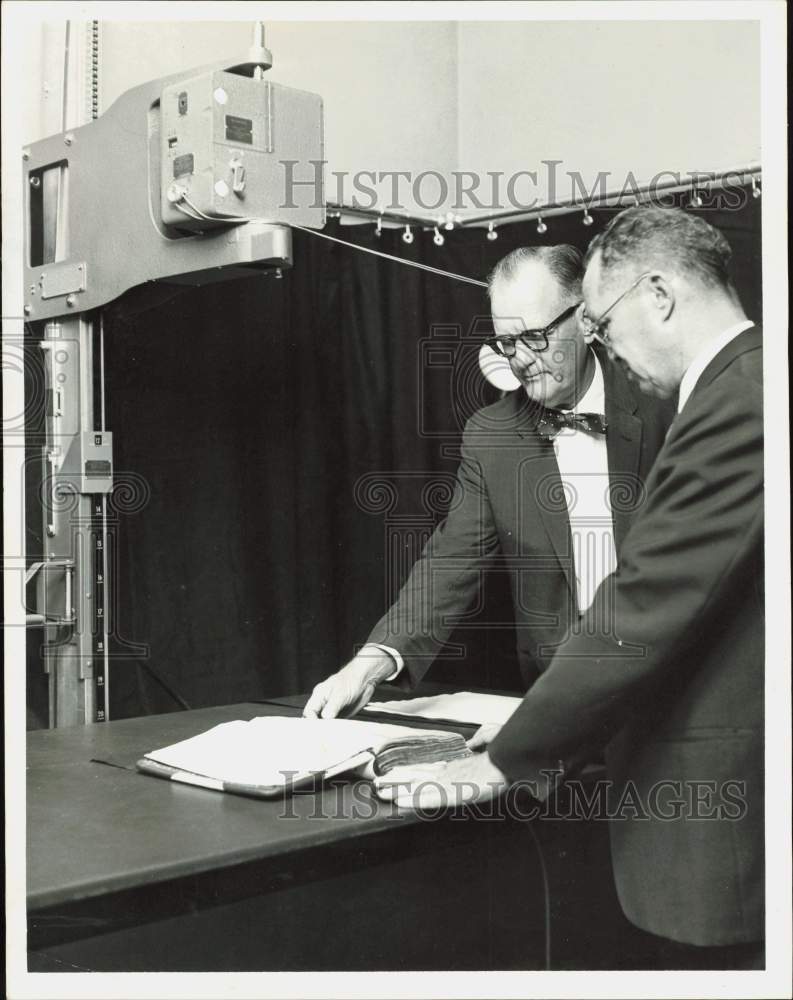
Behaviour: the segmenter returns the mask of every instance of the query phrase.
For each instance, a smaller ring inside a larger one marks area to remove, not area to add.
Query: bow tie
[[[596,434],[605,434],[607,425],[604,415],[595,413],[577,413],[545,408],[541,411],[536,428],[539,435],[548,440],[553,439],[563,427],[574,429]]]

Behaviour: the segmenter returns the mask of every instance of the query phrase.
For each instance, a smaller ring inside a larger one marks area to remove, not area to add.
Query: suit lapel
[[[709,385],[716,379],[739,357],[744,353],[762,348],[762,329],[756,325],[745,330],[725,345],[707,365],[697,380],[689,396],[689,401],[700,391]],[[674,432],[675,425],[681,414],[677,414],[667,433],[667,441]]]
[[[606,438],[613,525],[617,552],[630,526],[633,508],[632,498],[638,499],[637,489],[641,454],[643,423],[637,412],[638,406],[633,389],[615,364],[601,357],[604,374],[607,429]]]
[[[693,390],[692,395],[696,392],[698,388],[707,386],[716,378],[740,355],[749,351],[759,349],[762,345],[762,332],[758,325],[749,328],[727,343],[709,363],[699,377]]]
[[[532,538],[532,522],[541,521],[559,563],[577,608],[577,593],[569,516],[555,453],[552,442],[539,435],[536,430],[536,409],[522,390],[516,390],[515,395],[515,427],[517,435],[521,441],[525,459],[521,465],[520,493],[522,517],[521,531],[524,538]]]
[[[514,392],[515,406],[515,428],[518,436],[528,449],[521,485],[521,492],[527,517],[540,517],[573,597],[577,603],[577,593],[569,517],[553,444],[536,433],[536,410],[521,389]],[[636,497],[641,455],[643,423],[637,414],[638,406],[633,389],[618,368],[598,351],[604,375],[607,456],[612,503],[612,512],[617,553],[630,526]],[[523,537],[531,537],[528,524],[522,530],[529,532]]]

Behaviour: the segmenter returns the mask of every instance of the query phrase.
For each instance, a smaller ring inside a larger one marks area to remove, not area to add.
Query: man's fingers
[[[356,657],[342,669],[319,684],[314,689],[303,710],[304,716],[312,718],[324,718],[349,717],[355,715],[371,699],[378,681],[392,672],[392,661],[386,653],[376,657],[369,655]]]
[[[324,682],[315,687],[303,710],[303,716],[309,718],[318,718],[321,711],[326,702],[327,698],[326,690]]]
[[[400,782],[395,780],[379,782],[376,780],[374,785],[377,796],[381,799],[387,801],[392,801],[406,794],[409,794],[412,784],[406,781]]]
[[[390,772],[376,783],[375,790],[379,798],[394,802],[401,808],[441,808],[455,804],[455,792],[450,791],[430,774],[414,775],[414,781],[407,778],[394,778]]]
[[[401,808],[426,809],[435,810],[457,805],[455,791],[449,791],[437,782],[426,779],[416,785],[409,791],[402,790],[395,798],[396,805]]]
[[[467,742],[467,746],[472,750],[479,750],[487,746],[495,737],[501,727],[497,724],[487,723],[481,726]]]
[[[331,687],[320,714],[322,719],[336,718],[350,701],[349,695],[349,691],[346,685],[339,683]]]
[[[355,714],[370,699],[375,685],[367,685],[361,690],[347,678],[342,675],[335,675],[316,686],[313,691],[303,710],[304,717],[330,719],[343,715],[347,716]]]
[[[368,703],[371,698],[375,688],[375,684],[366,684],[353,706],[345,711],[345,716],[348,717],[354,716]]]
[[[384,775],[378,776],[374,779],[375,790],[378,796],[384,799],[389,800],[405,797],[409,798],[416,787],[420,787],[423,783],[430,782],[444,769],[443,761],[433,764],[402,766],[393,768]]]

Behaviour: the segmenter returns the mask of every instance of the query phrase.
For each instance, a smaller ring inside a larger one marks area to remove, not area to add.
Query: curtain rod
[[[738,187],[760,179],[762,171],[761,165],[757,163],[720,171],[702,171],[690,174],[690,179],[684,182],[675,178],[609,191],[591,198],[549,202],[531,209],[515,209],[463,219],[451,213],[437,217],[428,217],[329,202],[326,207],[334,216],[351,215],[372,220],[430,229],[441,227],[448,229],[487,225],[492,229],[495,222],[527,221],[601,208],[617,207],[627,201],[633,203],[647,195],[680,193],[687,191],[704,193],[715,187],[724,187],[731,183]]]
[[[564,201],[550,202],[531,210],[516,209],[464,219],[459,225],[465,227],[498,221],[514,221],[549,217],[600,208],[616,207],[627,201],[634,203],[648,195],[681,193],[686,191],[704,193],[714,187],[722,187],[730,183],[740,187],[761,175],[761,165],[752,164],[748,166],[726,170],[695,173],[685,182],[672,179],[609,191],[590,199],[571,199]]]
[[[401,225],[410,225],[422,228],[433,228],[438,225],[445,224],[445,219],[437,220],[433,218],[371,208],[365,208],[332,202],[328,202],[326,206],[330,216],[351,215],[358,216],[378,221],[397,223]]]

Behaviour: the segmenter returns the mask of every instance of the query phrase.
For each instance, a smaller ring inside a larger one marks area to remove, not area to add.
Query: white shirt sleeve
[[[395,666],[394,672],[385,679],[385,682],[390,682],[397,678],[404,667],[404,661],[399,652],[388,646],[376,643],[367,643],[362,649],[359,654],[363,652],[368,647],[377,649],[387,654],[394,660]]]

